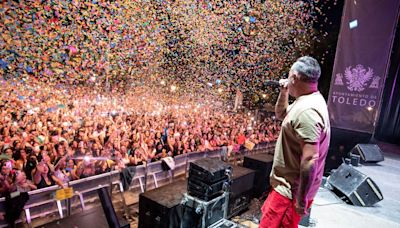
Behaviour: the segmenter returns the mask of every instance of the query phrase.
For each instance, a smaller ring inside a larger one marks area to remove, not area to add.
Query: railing
[[[86,209],[85,203],[86,205],[86,203],[84,195],[95,191],[98,189],[105,187],[110,187],[110,191],[112,191],[112,186],[117,184],[121,193],[124,191],[120,179],[120,172],[118,171],[111,171],[113,172],[106,173],[85,178],[69,182],[68,186],[73,188],[74,192],[74,196],[75,196],[79,197],[80,203],[82,210]]]
[[[111,192],[113,186],[117,184],[119,192],[123,192],[122,184],[121,184],[119,171],[114,171],[102,174],[74,181],[70,181],[65,187],[72,187],[74,190],[73,198],[64,200],[55,200],[55,192],[60,189],[58,185],[32,191],[29,192],[29,201],[24,205],[25,218],[22,218],[16,221],[16,223],[25,222],[30,226],[31,226],[32,219],[38,218],[42,218],[50,214],[57,214],[60,219],[71,214],[71,207],[76,205],[80,206],[82,210],[85,210],[85,206],[88,200],[92,199],[94,197],[88,197],[91,193],[95,193],[97,189],[104,187],[109,187]],[[5,213],[5,197],[0,198],[0,213]],[[0,227],[6,227],[8,226],[5,221],[0,221]],[[74,204],[73,199],[78,198],[80,202]],[[122,200],[124,201],[123,195]]]
[[[86,204],[97,197],[97,189],[105,187],[109,187],[111,195],[117,190],[122,199],[125,211],[126,213],[126,208],[125,199],[123,194],[124,190],[120,177],[121,173],[118,171],[111,172],[97,175],[82,179],[69,182],[66,186],[73,188],[74,192],[73,197],[70,199],[60,201],[55,199],[55,192],[60,188],[57,186],[53,186],[46,188],[35,190],[29,192],[29,199],[24,207],[25,217],[16,221],[16,223],[26,222],[30,227],[33,219],[51,214],[58,214],[59,218],[71,215],[71,207],[77,206],[84,210],[86,209]],[[200,152],[193,152],[176,156],[174,157],[175,167],[173,170],[165,170],[162,168],[161,161],[154,162],[134,167],[135,174],[133,179],[130,184],[130,188],[136,195],[149,189],[156,188],[171,182],[174,177],[181,176],[186,176],[189,167],[189,163],[205,157],[213,157],[217,159],[223,159],[225,151],[219,148],[219,150]],[[229,161],[235,163],[240,163],[245,155],[263,153],[273,153],[275,142],[271,143],[255,145],[253,150],[242,149],[238,151],[232,151]],[[5,213],[5,197],[0,198],[0,213]],[[6,221],[0,221],[0,227],[7,227]],[[112,188],[117,185],[117,188]]]

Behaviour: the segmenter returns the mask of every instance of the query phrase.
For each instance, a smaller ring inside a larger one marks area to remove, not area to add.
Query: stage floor
[[[382,192],[384,199],[376,204],[372,207],[361,207],[349,205],[345,203],[329,190],[322,188],[321,187],[314,201],[311,213],[311,222],[313,227],[350,227],[355,228],[396,227],[400,227],[400,146],[382,143],[378,143],[384,154],[385,160],[375,165],[362,165],[356,169],[367,175],[375,182]]]
[[[391,145],[391,144],[378,143],[384,153],[385,161],[372,165],[362,165],[356,168],[368,176],[375,182],[382,192],[384,199],[376,204],[372,207],[365,207],[353,206],[345,203],[329,190],[321,187],[318,192],[313,204],[310,217],[310,227],[327,228],[347,227],[356,228],[374,228],[378,227],[387,228],[400,228],[400,146]],[[137,194],[127,190],[124,195],[128,206],[131,228],[137,227],[138,217],[138,198]],[[239,216],[239,220],[251,220],[259,218],[260,214],[260,209],[263,202],[253,199],[250,209]],[[119,196],[113,196],[114,207],[118,215],[122,216],[124,211]],[[42,227],[38,223],[34,227]]]

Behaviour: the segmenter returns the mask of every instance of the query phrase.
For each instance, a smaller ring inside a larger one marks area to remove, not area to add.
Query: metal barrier
[[[219,150],[215,150],[207,151],[205,156],[208,157],[215,158],[219,158],[219,159],[221,158],[221,154],[223,150],[221,149],[217,149]]]
[[[188,153],[187,160],[188,166],[189,164],[189,163],[205,157],[206,157],[206,152],[190,152],[192,153]],[[187,169],[189,168],[187,165]]]
[[[168,177],[168,182],[172,182],[172,172],[171,170],[167,171],[164,170],[161,164],[162,164],[162,161],[157,161],[147,164],[146,177],[146,178],[151,177],[150,182],[148,181],[146,181],[146,188],[144,189],[153,189],[148,187],[153,187],[158,188],[159,186],[159,182],[165,181]],[[154,186],[151,185],[155,184],[154,185]]]
[[[176,156],[174,157],[175,165],[175,170],[173,170],[174,176],[182,175],[186,175],[189,169],[189,163],[205,157],[211,157],[219,159],[222,159],[222,155],[223,149],[219,149],[217,150],[201,152],[193,152]],[[163,170],[161,166],[161,161],[156,161],[158,162],[148,163],[145,177],[151,177],[152,179],[149,186],[156,188],[160,186],[160,182],[167,183],[166,178],[171,182],[171,176],[169,172],[168,175],[165,175],[166,171]],[[265,143],[256,145],[253,150],[242,149],[237,152],[233,152],[231,155],[235,162],[233,163],[237,163],[237,161],[243,161],[244,156],[252,154],[264,153],[268,153],[272,154],[275,146],[275,142],[271,143]],[[145,188],[148,189],[153,189],[151,188]]]
[[[144,182],[146,178],[146,166],[144,165],[140,165],[135,167],[135,175],[130,184],[130,189],[134,189],[138,187],[137,185],[134,185],[135,180],[137,180],[139,182],[139,186],[142,193],[143,192],[145,191],[145,184]]]
[[[158,161],[135,167],[135,174],[130,184],[130,189],[134,188],[133,183],[137,180],[139,183],[140,191],[144,192],[148,186],[154,185],[155,189],[163,183],[171,183],[173,176],[186,174],[189,167],[189,163],[205,157],[210,157],[221,158],[222,154],[222,150],[213,150],[215,151],[195,152],[179,155],[174,158],[175,164],[175,169],[171,171],[164,171],[160,161]],[[58,186],[52,186],[50,187],[36,190],[29,192],[30,198],[24,207],[25,215],[25,221],[30,225],[33,219],[39,217],[43,217],[49,214],[58,213],[60,218],[70,215],[72,203],[70,199],[61,201],[56,200],[54,196]],[[109,187],[111,193],[113,193],[113,187],[117,186],[122,198],[125,209],[127,211],[123,193],[124,191],[120,178],[120,171],[113,171],[111,172],[102,174],[82,179],[68,182],[68,186],[73,187],[74,191],[74,197],[78,197],[80,206],[82,210],[86,209],[87,200],[84,195],[88,195],[105,186]],[[232,157],[236,160],[240,160],[246,155],[260,153],[272,153],[275,146],[275,142],[271,143],[256,145],[254,149],[250,151],[245,149],[232,153]],[[5,197],[0,198],[0,213],[5,213]],[[0,221],[0,227],[7,227],[6,221]],[[24,222],[22,218],[16,222]],[[151,181],[147,183],[147,178]]]
[[[30,226],[33,219],[45,216],[51,214],[58,213],[59,219],[70,215],[70,211],[71,203],[70,199],[60,201],[55,199],[55,192],[60,188],[56,185],[53,186],[28,192],[30,200],[24,205],[25,218],[25,222]],[[112,190],[112,186],[116,185],[119,186],[119,192],[122,193],[123,191],[122,185],[120,179],[120,175],[119,171],[113,171],[108,173],[98,175],[74,181],[69,182],[67,186],[73,187],[74,191],[74,196],[78,196],[82,210],[85,210],[85,199],[84,194],[95,191],[100,188],[106,186]],[[0,198],[0,213],[5,213],[5,197]],[[8,227],[4,220],[0,222],[0,227]],[[15,223],[24,222],[23,219],[19,219]],[[123,201],[125,201],[123,195],[121,195]]]
[[[29,198],[28,202],[24,206],[26,221],[29,225],[33,218],[42,217],[55,212],[58,211],[60,218],[64,218],[63,209],[60,201],[55,199],[54,194],[55,196],[55,191],[59,189],[59,186],[56,185],[49,187],[32,191],[29,192]],[[55,204],[57,209],[55,211],[54,209]],[[47,208],[43,207],[47,204]]]
[[[74,196],[78,196],[81,204],[82,210],[86,209],[85,205],[84,194],[95,191],[98,189],[105,187],[110,187],[110,191],[111,190],[113,185],[118,185],[119,187],[120,192],[124,192],[122,184],[120,180],[120,172],[118,171],[113,171],[111,172],[102,174],[89,177],[82,179],[69,182],[69,186],[74,188]]]
[[[182,175],[186,175],[186,171],[187,163],[188,154],[182,154],[174,157],[175,165],[175,169],[173,171],[173,177],[179,176]]]

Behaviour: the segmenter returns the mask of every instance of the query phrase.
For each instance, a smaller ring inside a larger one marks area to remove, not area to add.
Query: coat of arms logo
[[[372,80],[368,88],[378,89],[380,86],[381,77],[377,76],[375,76],[373,70],[369,66],[367,70],[363,65],[359,64],[355,67],[348,66],[345,70],[344,76],[342,73],[336,73],[335,78],[334,85],[344,86],[345,84],[343,78],[347,79],[346,80],[346,84],[347,88],[351,91],[355,91],[360,92],[366,89],[369,82],[372,78]]]
[[[368,66],[368,71],[363,65],[359,64],[356,67],[352,68],[351,66],[347,67],[345,71],[344,76],[346,79],[347,88],[351,91],[355,91],[360,92],[364,90],[367,86],[367,84],[371,79],[374,75],[373,71],[374,70],[369,67]],[[372,88],[377,88],[377,84],[376,86],[377,81],[375,81],[374,80],[375,84]]]

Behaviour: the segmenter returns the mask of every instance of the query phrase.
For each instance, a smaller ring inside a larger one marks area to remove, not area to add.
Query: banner
[[[338,128],[370,133],[374,131],[376,119],[379,112],[382,93],[393,41],[395,29],[397,23],[400,5],[400,0],[387,0],[383,1],[371,0],[364,0],[358,1],[350,0],[346,0],[343,13],[334,66],[328,102],[328,106],[330,114],[331,126]]]

